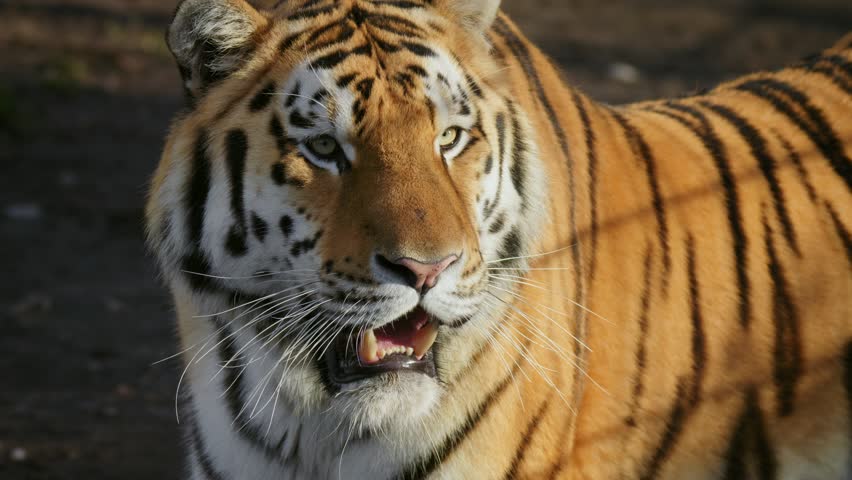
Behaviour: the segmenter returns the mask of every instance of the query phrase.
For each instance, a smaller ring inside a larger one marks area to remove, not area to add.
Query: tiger
[[[500,0],[280,0],[264,9],[240,0],[183,0],[166,32],[188,102],[173,122],[151,183],[146,212],[148,242],[174,300],[183,369],[174,401],[185,439],[186,477],[198,480],[265,479],[851,479],[852,466],[852,36],[788,68],[744,76],[691,96],[617,106],[598,103],[564,81],[560,71],[500,9]]]

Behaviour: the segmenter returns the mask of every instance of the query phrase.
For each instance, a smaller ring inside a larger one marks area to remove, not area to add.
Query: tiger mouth
[[[401,317],[379,328],[366,330],[358,336],[350,332],[339,335],[325,356],[330,380],[337,385],[341,385],[369,379],[386,373],[407,371],[424,374],[433,378],[437,375],[432,348],[438,333],[438,322],[422,308],[418,307]]]

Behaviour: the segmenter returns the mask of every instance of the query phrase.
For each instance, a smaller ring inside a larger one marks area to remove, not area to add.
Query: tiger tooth
[[[360,342],[359,355],[362,361],[369,363],[373,363],[379,360],[380,357],[377,356],[377,342],[375,334],[372,329],[368,329],[364,334]]]
[[[377,353],[377,355],[380,360],[385,358],[386,354],[387,354],[385,350],[378,350]]]
[[[428,352],[434,343],[438,333],[438,328],[436,323],[430,322],[423,327],[418,333],[413,346],[415,356],[419,359]]]
[[[415,350],[411,347],[407,347],[405,353],[406,355],[411,356],[413,355],[414,351]]]

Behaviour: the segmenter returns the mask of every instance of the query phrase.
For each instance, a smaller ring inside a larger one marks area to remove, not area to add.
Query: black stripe
[[[403,17],[391,15],[375,13],[369,13],[369,22],[370,26],[391,32],[403,36],[410,36],[421,37],[426,31],[418,24]],[[408,30],[402,30],[396,27],[399,26]]]
[[[284,38],[279,46],[279,51],[282,53],[286,53],[295,43],[302,36],[303,32],[301,32],[289,36]]]
[[[325,102],[329,95],[329,91],[324,88],[317,90],[311,98],[312,102],[310,107],[312,111],[320,105]]]
[[[816,191],[811,182],[808,174],[802,162],[801,157],[791,144],[782,136],[778,132],[774,132],[777,140],[779,141],[786,152],[789,160],[794,166],[796,170],[800,180],[804,186],[809,197],[812,202],[816,202],[818,197]]]
[[[728,445],[725,464],[726,463],[724,480],[747,480],[748,476],[746,461],[746,450],[748,442],[748,435],[747,431],[748,421],[744,413],[739,418]]]
[[[292,107],[300,96],[301,90],[301,83],[297,81],[291,90],[288,94],[284,104],[286,108]]]
[[[824,76],[847,94],[852,95],[852,64],[842,57],[837,55],[830,55],[828,56],[819,56],[801,66],[806,71],[820,74]]]
[[[847,410],[850,427],[849,426],[850,441],[852,441],[852,340],[847,342],[843,356],[843,379],[845,390],[848,410]]]
[[[351,25],[347,24],[342,25],[338,22],[332,22],[324,26],[313,31],[307,39],[305,43],[309,46],[305,50],[315,51],[319,51],[348,41],[354,34],[356,30]],[[335,28],[339,28],[337,34],[332,38],[323,42],[318,42],[323,36]]]
[[[652,248],[650,244],[645,249],[642,286],[642,290],[640,298],[640,306],[638,319],[639,325],[639,333],[637,341],[636,362],[636,371],[633,382],[633,390],[628,413],[625,423],[631,427],[637,426],[638,422],[636,417],[639,409],[642,396],[644,392],[644,377],[647,361],[647,348],[650,306],[652,293],[651,288],[651,267],[653,256]]]
[[[489,155],[486,159],[484,167],[484,174],[488,176],[491,172],[493,167],[493,155]]]
[[[670,109],[687,114],[698,121],[699,125],[695,125],[684,118],[667,110],[659,109],[654,111],[673,119],[695,134],[701,141],[711,155],[719,175],[724,194],[724,202],[726,209],[729,227],[731,232],[739,300],[738,304],[740,325],[747,327],[750,323],[751,311],[751,291],[749,278],[747,273],[748,261],[748,242],[744,231],[742,215],[739,204],[739,197],[734,176],[730,168],[725,147],[704,114],[692,107],[684,104],[670,102],[665,105]]]
[[[367,111],[363,104],[360,98],[353,102],[351,109],[352,109],[353,121],[356,125],[360,124],[364,120]]]
[[[489,228],[489,233],[496,234],[500,232],[503,228],[505,224],[506,216],[505,212],[501,212]]]
[[[387,53],[395,53],[401,50],[402,48],[401,46],[375,38],[372,38],[373,42],[383,51]]]
[[[268,106],[275,92],[276,86],[275,82],[270,82],[254,96],[249,105],[249,110],[252,112],[257,112],[262,110]]]
[[[184,256],[181,262],[181,269],[193,289],[208,292],[219,292],[221,289],[216,280],[210,277],[211,269],[209,261],[203,251],[199,248],[191,250],[190,253]]]
[[[235,221],[227,234],[226,247],[232,256],[241,256],[246,254],[248,250],[246,239],[246,221],[244,207],[244,178],[246,158],[248,147],[248,140],[244,130],[235,129],[228,132],[225,143],[226,151],[226,161],[228,166],[230,185],[231,208]]]
[[[526,141],[522,136],[521,127],[514,105],[510,103],[510,107],[512,130],[512,164],[510,168],[510,176],[514,187],[521,199],[521,209],[523,213],[526,209],[527,205],[527,200],[525,193],[526,167],[524,163],[528,147]]]
[[[810,72],[821,74],[826,77],[839,88],[843,90],[848,95],[852,95],[852,83],[844,78],[837,75],[837,70],[830,65],[816,65],[809,69]]]
[[[701,308],[700,290],[696,270],[695,243],[691,233],[687,238],[686,244],[688,281],[692,329],[692,373],[693,377],[691,385],[692,389],[689,396],[689,406],[694,407],[700,402],[704,376],[707,351],[703,316]]]
[[[208,141],[208,133],[202,129],[198,134],[194,147],[191,173],[187,180],[189,185],[185,188],[187,195],[184,199],[185,206],[187,213],[187,230],[189,234],[189,242],[193,249],[200,249],[203,235],[203,227],[210,185],[210,161],[207,153]]]
[[[400,44],[411,52],[418,56],[423,57],[435,57],[436,55],[435,51],[425,45],[413,42],[404,41]]]
[[[654,452],[644,474],[639,478],[646,480],[657,478],[664,463],[668,458],[676,444],[684,428],[688,414],[687,383],[685,379],[681,378],[678,382],[675,394],[675,399],[665,424],[662,437],[658,446]]]
[[[398,0],[373,0],[371,3],[378,6],[389,6],[398,8],[403,9],[418,9],[426,7],[422,4],[410,1]]]
[[[283,215],[279,222],[279,227],[285,239],[289,238],[293,232],[293,221],[291,217],[287,215]]]
[[[479,137],[471,135],[468,141],[464,146],[460,152],[456,156],[456,158],[463,158],[464,155],[481,141]]]
[[[470,74],[466,74],[466,80],[469,87],[476,97],[480,99],[484,99],[484,95],[482,89],[476,81]]]
[[[507,268],[520,263],[520,259],[516,258],[520,256],[523,245],[521,239],[519,230],[517,226],[514,226],[503,239],[502,245],[498,253],[498,258],[502,260],[508,260],[501,263]]]
[[[192,418],[188,427],[191,438],[192,450],[194,451],[196,460],[201,468],[203,474],[207,480],[225,480],[226,477],[214,466],[211,458],[207,450],[204,442],[196,419]]]
[[[316,43],[310,46],[311,51],[318,51],[343,44],[352,38],[357,30],[348,25],[344,25],[337,35],[326,41]]]
[[[351,30],[355,30],[350,25],[342,24],[338,21],[333,21],[313,30],[305,41],[306,46],[305,50],[309,49],[313,51],[321,50],[321,48],[312,47],[312,44],[320,39],[324,35],[336,28],[346,29]],[[310,48],[306,47],[310,46]]]
[[[773,320],[775,331],[775,340],[773,356],[774,362],[774,376],[777,398],[778,415],[782,417],[792,415],[794,408],[795,390],[798,379],[802,372],[802,358],[798,316],[795,305],[789,293],[790,289],[782,267],[779,261],[773,237],[773,232],[765,215],[763,219],[764,237],[767,256],[767,264],[771,282],[773,295]]]
[[[660,189],[656,168],[656,163],[652,152],[642,133],[623,116],[617,112],[612,112],[614,118],[624,131],[634,154],[638,156],[644,167],[652,198],[652,202],[657,226],[657,237],[661,247],[663,268],[661,279],[664,293],[668,291],[669,278],[671,270],[671,257],[669,241],[669,230],[665,205]]]
[[[291,113],[289,119],[289,123],[294,127],[304,129],[310,129],[315,126],[315,122],[301,114],[301,112],[295,109]]]
[[[773,201],[773,205],[782,227],[785,238],[793,251],[800,255],[795,232],[788,211],[783,191],[776,175],[777,164],[768,151],[766,141],[757,129],[744,118],[725,106],[704,101],[699,103],[714,112],[734,127],[749,146],[752,155],[757,161],[761,171],[768,184]]]
[[[254,234],[258,241],[262,243],[267,235],[269,230],[267,222],[260,218],[256,213],[252,212],[252,229]]]
[[[321,15],[334,11],[337,5],[333,4],[328,6],[312,9],[305,10],[301,10],[301,8],[299,12],[289,15],[286,19],[288,21],[293,21],[314,18]]]
[[[337,82],[338,87],[343,88],[347,87],[349,84],[357,78],[357,74],[353,73],[342,76],[338,79],[337,80],[336,84]]]
[[[202,129],[198,134],[194,147],[190,175],[187,179],[186,194],[184,198],[184,204],[187,214],[187,223],[188,241],[190,252],[183,258],[181,268],[185,273],[192,288],[202,290],[208,290],[214,288],[212,278],[204,276],[210,274],[210,266],[202,247],[203,230],[211,179],[210,162],[207,151],[208,143],[208,133]]]
[[[768,438],[764,423],[763,414],[759,406],[757,395],[753,387],[747,393],[744,409],[731,436],[725,459],[726,466],[724,480],[745,480],[750,479],[747,460],[747,455],[751,453],[755,454],[758,470],[758,479],[763,480],[774,480],[777,475],[777,461],[772,447]]]
[[[294,143],[286,137],[282,123],[276,114],[273,114],[270,121],[269,132],[275,139],[279,154],[281,158],[288,156],[295,148]]]
[[[494,210],[500,202],[503,184],[503,176],[505,153],[505,113],[499,112],[496,117],[495,122],[495,127],[497,131],[498,153],[498,172],[497,188],[493,202],[488,202],[484,208],[483,215],[483,220],[488,220],[491,216]],[[486,164],[486,169],[488,169]]]
[[[841,71],[841,73],[850,79],[852,79],[852,61],[850,61],[846,58],[840,55],[826,55],[822,57],[821,56],[820,60],[829,63]]]
[[[369,24],[370,28],[393,34],[404,38],[419,39],[423,39],[425,35],[405,28],[400,28],[386,21],[375,21],[371,15],[371,20]]]
[[[834,170],[846,183],[847,189],[852,190],[852,160],[845,154],[843,145],[838,138],[822,111],[811,103],[809,97],[803,92],[784,82],[774,79],[765,79],[752,80],[741,83],[736,88],[750,93],[769,102],[777,111],[783,114],[803,132],[818,148]],[[806,120],[797,112],[793,105],[806,114]]]
[[[585,137],[585,145],[587,153],[589,184],[590,218],[591,230],[591,257],[589,263],[589,278],[594,279],[597,261],[596,253],[598,240],[598,235],[597,188],[597,165],[598,161],[596,145],[597,141],[595,132],[592,128],[590,118],[583,99],[578,92],[572,91],[572,100],[578,109]]]
[[[509,468],[504,476],[504,480],[514,480],[517,476],[519,467],[523,464],[524,457],[530,447],[533,436],[535,435],[542,419],[550,403],[550,394],[547,398],[541,405],[528,424],[526,429],[521,438],[512,461]]]
[[[311,63],[311,67],[315,69],[333,69],[346,60],[351,57],[358,56],[369,56],[373,50],[368,43],[350,50],[341,49],[322,56],[316,59]]]
[[[512,382],[525,360],[526,356],[520,355],[514,362],[513,368],[494,389],[487,394],[474,411],[468,414],[466,419],[454,432],[449,435],[441,445],[433,449],[428,458],[421,460],[410,466],[395,478],[398,480],[419,480],[427,477],[445,461],[462,443],[488,413],[490,409]],[[525,339],[520,351],[525,351],[529,345],[529,340]]]
[[[836,212],[830,203],[824,202],[829,213],[838,236],[841,240],[844,246],[848,260],[852,265],[852,237],[849,232],[843,224]]]
[[[700,288],[697,277],[694,239],[690,234],[686,240],[687,269],[690,304],[692,333],[691,338],[691,354],[692,358],[691,377],[679,379],[672,408],[665,426],[662,438],[641,478],[646,479],[657,478],[662,468],[674,449],[684,429],[688,417],[701,400],[701,393],[706,366],[706,342],[699,294]]]
[[[428,73],[425,69],[418,65],[410,64],[405,69],[422,78],[428,78]]]
[[[567,167],[567,174],[569,182],[569,222],[572,232],[572,238],[568,239],[571,246],[573,277],[576,285],[574,302],[582,303],[586,293],[585,279],[583,275],[580,254],[580,244],[576,221],[576,183],[574,161],[570,151],[566,134],[546,93],[527,46],[513,31],[501,15],[496,21],[493,30],[503,38],[514,57],[519,63],[524,72],[527,82],[531,85],[539,104],[541,105],[556,136]],[[574,324],[578,330],[585,328],[585,312],[581,309],[575,309]],[[573,395],[578,396],[582,391],[580,379],[582,368],[575,368],[573,381],[574,389]],[[578,359],[584,358],[581,342],[575,336],[574,349]],[[556,471],[562,466],[558,464]]]
[[[280,464],[281,460],[278,453],[271,444],[266,443],[266,434],[248,417],[252,410],[243,403],[242,393],[246,391],[246,380],[243,374],[246,367],[236,365],[243,363],[242,359],[237,358],[237,341],[227,323],[215,316],[212,323],[217,332],[218,342],[217,353],[224,377],[221,387],[224,391],[225,402],[231,421],[237,434],[253,447],[262,452],[269,461]]]
[[[371,97],[374,81],[372,78],[366,78],[357,83],[355,89],[362,95],[363,100],[367,101]]]
[[[494,26],[494,31],[502,37],[524,71],[527,80],[532,86],[538,101],[544,109],[557,139],[568,168],[570,207],[570,223],[574,232],[572,236],[576,237],[576,191],[574,169],[574,162],[570,152],[566,134],[547,95],[540,78],[531,58],[530,52],[527,46],[512,30],[503,17],[498,17]],[[573,238],[569,241],[572,246],[573,275],[578,285],[575,300],[581,300],[585,294],[584,282],[580,274],[580,255],[579,242],[577,238]],[[580,324],[584,315],[582,309],[576,309],[575,323]]]

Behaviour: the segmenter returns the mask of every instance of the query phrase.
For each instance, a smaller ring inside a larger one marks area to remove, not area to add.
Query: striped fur
[[[189,478],[210,480],[291,478],[852,479],[852,81],[852,37],[797,66],[740,78],[698,96],[615,107],[598,104],[562,82],[558,71],[489,0],[281,0],[269,11],[257,11],[242,0],[186,0],[179,8],[168,38],[184,78],[189,105],[174,124],[152,185],[147,212],[149,241],[174,296],[185,367],[178,393],[187,433]],[[442,323],[434,353],[438,377],[401,373],[342,387],[329,381],[321,358],[338,332],[387,323],[419,304]],[[396,283],[374,261],[376,254],[438,259],[449,251],[462,255],[424,297]],[[305,145],[318,135],[331,135],[340,145],[333,157],[320,157]],[[465,132],[455,147],[442,151],[435,138],[454,125]]]

